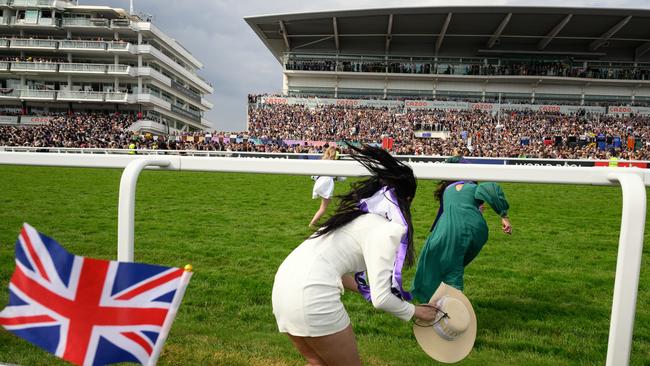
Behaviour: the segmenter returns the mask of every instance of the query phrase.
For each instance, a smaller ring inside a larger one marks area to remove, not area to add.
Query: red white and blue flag
[[[78,365],[102,365],[123,362],[137,362],[143,364],[155,364],[164,343],[181,301],[191,273],[179,268],[87,258],[71,254],[55,241],[25,224],[15,245],[16,267],[9,284],[9,304],[0,314],[0,323],[5,329],[61,358]]]

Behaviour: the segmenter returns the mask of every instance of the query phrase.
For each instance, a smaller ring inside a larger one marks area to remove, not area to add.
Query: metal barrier
[[[650,186],[650,174],[640,169],[567,167],[441,164],[417,162],[410,164],[419,179],[456,180],[470,180],[508,182],[621,186],[623,197],[622,213],[606,365],[611,366],[628,365],[630,356],[641,263],[646,215],[646,186]],[[124,168],[120,184],[118,219],[118,261],[132,261],[134,256],[134,238],[133,234],[136,184],[140,172],[145,168],[181,171],[227,172],[274,174],[351,176],[366,176],[369,172],[355,161],[346,161],[230,158],[224,157],[212,158],[189,156],[156,156],[142,157],[134,155],[56,154],[0,152],[0,164],[98,168]]]

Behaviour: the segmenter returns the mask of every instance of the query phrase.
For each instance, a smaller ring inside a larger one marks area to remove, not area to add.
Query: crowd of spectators
[[[312,60],[296,59],[289,59],[285,64],[286,70],[315,71],[328,71],[394,73],[427,74],[466,75],[507,76],[548,76],[605,79],[650,80],[650,69],[632,66],[626,67],[608,67],[600,65],[591,65],[582,63],[537,61],[521,62],[505,62],[501,65],[478,63],[469,64],[451,63],[411,62],[363,60],[354,61],[317,59]]]
[[[39,125],[24,126],[6,125],[0,125],[0,146],[62,147],[71,148],[127,148],[133,134],[126,129],[134,122],[135,117],[127,114],[98,114],[89,114],[55,115],[50,117],[49,122]]]
[[[571,159],[604,159],[614,156],[624,159],[650,160],[650,117],[642,116],[617,117],[604,115],[547,113],[514,111],[503,111],[498,114],[480,111],[424,110],[410,110],[378,108],[348,108],[325,106],[311,109],[298,105],[275,105],[249,109],[249,130],[235,133],[211,132],[178,133],[167,136],[131,132],[127,129],[138,117],[130,114],[93,114],[51,115],[48,123],[32,126],[0,125],[0,146],[64,147],[134,149],[319,153],[325,143],[346,141],[380,144],[390,138],[393,153],[407,155],[448,156],[461,149],[466,156],[485,157],[517,157]]]
[[[479,111],[419,110],[408,111],[380,108],[345,108],[325,106],[312,109],[297,105],[277,105],[251,109],[249,113],[249,134],[263,141],[291,140],[308,141],[333,141],[346,140],[380,144],[385,137],[394,140],[393,150],[398,154],[417,155],[450,155],[457,149],[466,149],[467,156],[549,158],[570,159],[601,159],[614,155],[627,159],[650,160],[650,150],[644,142],[650,140],[650,118],[643,116],[622,117],[582,114],[571,115],[555,113],[505,111],[499,114]],[[432,138],[416,138],[416,131],[438,132]]]

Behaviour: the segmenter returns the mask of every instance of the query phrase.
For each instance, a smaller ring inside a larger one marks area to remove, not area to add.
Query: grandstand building
[[[213,106],[205,97],[213,92],[213,87],[196,73],[203,65],[190,52],[147,20],[118,8],[78,5],[75,1],[49,0],[0,0],[0,109],[7,114],[17,112],[31,116],[36,116],[59,112],[119,112],[137,114],[141,119],[131,128],[157,133],[168,133],[175,130],[190,131],[209,129],[210,125],[203,115]],[[19,117],[3,116],[3,123],[11,123],[10,119]]]
[[[594,106],[600,108],[605,105],[612,106],[612,112],[650,112],[642,107],[650,103],[650,10],[588,8],[506,7],[441,7],[352,10],[256,16],[244,18],[283,67],[283,97],[355,98],[421,100],[415,107],[426,107],[427,100],[442,102],[460,101],[486,104],[486,108],[502,103],[515,105]]]

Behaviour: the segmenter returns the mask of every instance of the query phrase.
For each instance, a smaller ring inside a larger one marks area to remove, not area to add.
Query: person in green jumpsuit
[[[498,184],[492,182],[478,183],[467,181],[445,181],[440,183],[436,196],[440,201],[441,208],[423,249],[420,255],[411,293],[420,303],[427,303],[442,281],[462,291],[464,268],[477,256],[488,239],[488,226],[482,214],[483,203],[487,203],[501,218],[503,232],[511,235],[512,229],[508,216],[509,205],[502,189]],[[466,162],[462,157],[452,157],[447,162]]]

